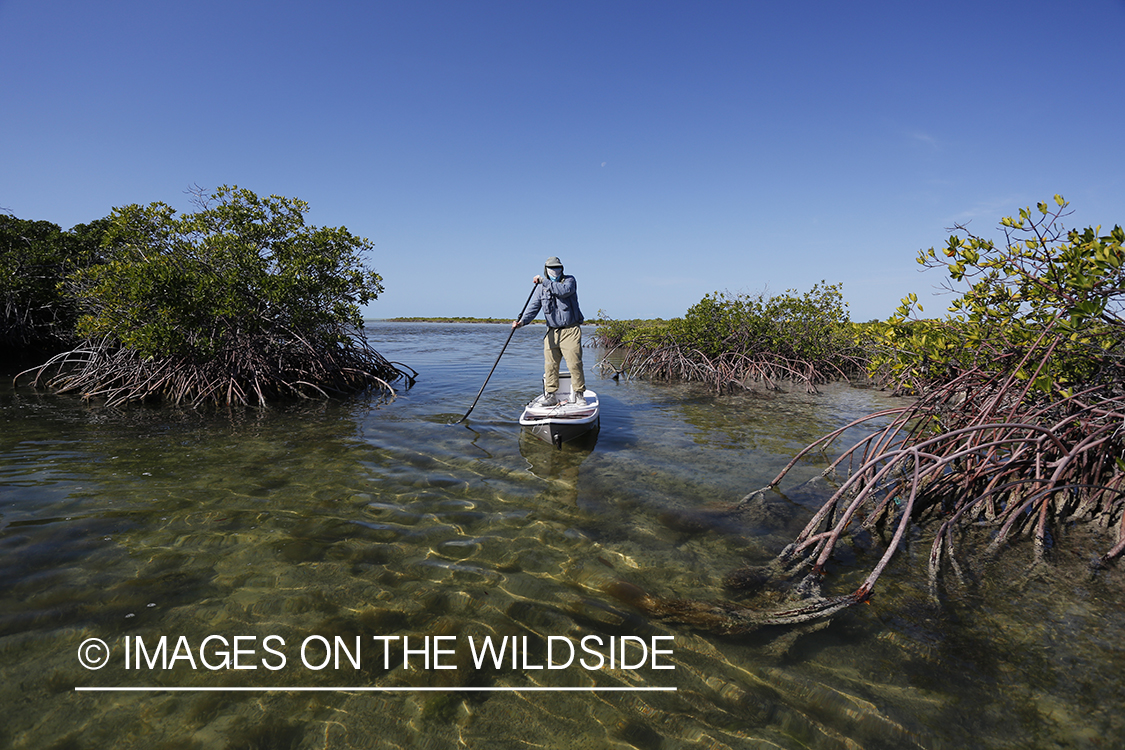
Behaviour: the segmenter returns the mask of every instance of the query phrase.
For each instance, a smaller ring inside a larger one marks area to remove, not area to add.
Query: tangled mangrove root
[[[1045,555],[1067,523],[1087,522],[1118,529],[1116,542],[1098,558],[1103,565],[1120,556],[1125,548],[1125,476],[1116,457],[1125,449],[1125,412],[1122,396],[1099,397],[1097,387],[1048,402],[1012,398],[1009,382],[999,382],[979,372],[971,372],[923,398],[896,416],[887,427],[844,452],[825,472],[835,471],[845,460],[858,464],[778,560],[786,564],[803,563],[821,572],[849,527],[857,520],[859,529],[872,530],[880,526],[893,531],[888,547],[856,593],[868,595],[900,545],[909,525],[937,525],[928,560],[931,588],[936,594],[939,575],[946,562],[960,575],[956,552],[956,532],[969,527],[990,529],[987,552],[993,553],[1019,536],[1031,536],[1038,557]],[[779,483],[796,462],[796,458],[773,481]],[[806,450],[836,438],[841,429]]]
[[[42,365],[17,374],[13,382],[18,385],[21,378],[30,374],[29,386],[48,388],[58,393],[76,393],[87,399],[102,399],[111,406],[133,401],[159,399],[178,404],[264,405],[270,401],[289,398],[324,398],[376,388],[389,398],[396,395],[391,383],[403,378],[409,388],[418,374],[404,365],[388,361],[373,349],[359,330],[349,333],[346,343],[314,346],[303,340],[249,340],[217,352],[214,357],[203,361],[190,357],[148,358],[105,340],[56,355]]]
[[[1056,194],[1053,208],[1044,201],[1001,220],[1004,243],[977,236],[959,225],[944,248],[919,251],[919,264],[948,271],[947,290],[958,294],[945,321],[912,317],[923,310],[912,293],[887,323],[871,328],[871,371],[901,394],[917,395],[911,405],[874,414],[833,431],[804,449],[769,484],[776,488],[801,458],[815,450],[821,453],[851,428],[876,419],[888,424],[846,450],[823,473],[841,481],[795,539],[780,552],[771,569],[738,571],[727,577],[727,586],[755,588],[803,578],[797,588],[812,588],[846,538],[866,535],[885,542],[881,556],[852,594],[825,600],[813,589],[810,614],[826,617],[868,597],[911,530],[918,539],[932,534],[928,557],[929,590],[936,599],[945,570],[965,581],[962,561],[994,555],[1023,536],[1032,539],[1038,563],[1079,524],[1099,531],[1097,569],[1125,554],[1125,229],[1118,225],[1105,235],[1098,226],[1072,231],[1061,224],[1069,205]],[[722,325],[726,321],[753,322],[759,308],[744,301],[707,298],[682,325],[633,331],[636,326],[608,323],[602,341],[629,344],[643,360],[636,365],[671,375],[701,366],[669,348],[677,332],[695,333],[699,340],[717,342],[721,351],[753,351],[739,345],[767,327]],[[638,606],[723,632],[737,632],[743,612],[704,602],[653,602],[638,596]],[[806,349],[839,357],[848,347]]]
[[[867,601],[911,528],[923,528],[933,533],[928,556],[928,575],[932,595],[938,598],[942,571],[951,570],[959,581],[964,581],[959,544],[983,546],[987,557],[1020,538],[1031,538],[1037,559],[1044,559],[1072,524],[1089,524],[1110,538],[1095,565],[1105,566],[1125,552],[1125,406],[1117,385],[1097,385],[1052,399],[1028,398],[1027,386],[1009,377],[973,370],[904,407],[873,413],[838,429],[806,447],[775,477],[767,489],[776,488],[805,454],[820,452],[852,428],[877,419],[888,424],[843,452],[821,474],[845,477],[792,542],[768,566],[735,570],[724,578],[726,589],[746,595],[764,591],[789,592],[779,605],[681,599],[660,599],[624,586],[612,593],[649,615],[723,635],[741,635],[766,625],[792,625],[830,618],[854,604]],[[854,592],[824,597],[819,582],[839,545],[857,530],[887,539],[883,553]]]
[[[650,349],[623,347],[610,349],[598,364],[601,369],[613,371],[615,379],[623,373],[645,379],[704,383],[720,392],[746,389],[749,383],[760,383],[768,390],[781,390],[783,382],[797,383],[809,393],[815,393],[817,385],[839,378],[847,379],[859,376],[863,369],[863,360],[858,356],[844,356],[832,361],[817,362],[799,359],[792,359],[770,352],[724,354],[711,357],[689,345],[670,343]]]
[[[963,581],[957,544],[988,540],[984,552],[990,556],[1022,536],[1032,538],[1038,559],[1046,556],[1068,524],[1087,523],[1117,536],[1096,562],[1103,566],[1125,553],[1125,475],[1117,458],[1125,448],[1125,397],[1090,398],[1096,388],[1029,406],[1008,391],[1010,383],[998,382],[980,372],[968,374],[906,407],[869,415],[823,437],[796,456],[770,484],[776,487],[803,456],[834,441],[848,429],[869,420],[890,418],[889,424],[847,450],[823,472],[829,476],[849,465],[845,480],[769,567],[736,569],[723,580],[728,589],[748,592],[782,586],[799,578],[791,605],[775,610],[749,609],[742,605],[691,600],[660,601],[649,597],[634,597],[632,603],[647,613],[721,634],[740,634],[764,625],[793,624],[831,617],[855,603],[866,602],[912,526],[934,529],[928,557],[928,574],[932,595],[937,598],[942,571],[948,568]],[[842,596],[822,597],[818,583],[838,546],[856,529],[890,536],[883,553],[857,589]],[[970,530],[988,534],[958,534]]]

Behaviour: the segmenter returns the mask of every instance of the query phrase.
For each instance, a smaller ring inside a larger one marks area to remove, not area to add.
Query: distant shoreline
[[[512,318],[487,318],[465,317],[398,317],[392,318],[375,319],[382,322],[409,323],[422,322],[445,323],[510,323]]]
[[[504,323],[510,324],[512,318],[485,318],[463,317],[397,317],[395,318],[369,319],[373,322],[413,323],[420,322],[443,323],[489,323],[493,324]],[[596,325],[596,321],[585,321],[582,325]],[[543,324],[545,320],[537,319],[532,322],[532,324]]]

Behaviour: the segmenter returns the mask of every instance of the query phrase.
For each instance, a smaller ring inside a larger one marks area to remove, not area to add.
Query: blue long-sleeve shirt
[[[576,278],[564,274],[558,281],[552,281],[547,278],[543,278],[534,296],[518,322],[522,326],[533,321],[542,308],[547,326],[554,328],[562,328],[581,324],[584,320],[578,302]]]

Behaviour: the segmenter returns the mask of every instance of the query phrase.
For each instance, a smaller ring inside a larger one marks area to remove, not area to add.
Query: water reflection
[[[530,430],[525,429],[520,432],[519,441],[520,453],[528,463],[530,470],[537,476],[544,479],[563,482],[577,489],[580,465],[596,449],[598,438],[598,431],[594,430],[583,435],[556,448],[533,435]]]

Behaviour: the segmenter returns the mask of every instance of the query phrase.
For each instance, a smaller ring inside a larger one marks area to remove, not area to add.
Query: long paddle
[[[512,327],[508,337],[489,373],[481,387],[477,395],[469,409],[463,417],[453,424],[459,424],[464,421],[474,409],[488,382],[496,368],[504,352],[514,333],[515,327]],[[537,282],[533,287],[519,314],[516,318],[517,322],[522,317],[525,310],[536,290]]]

